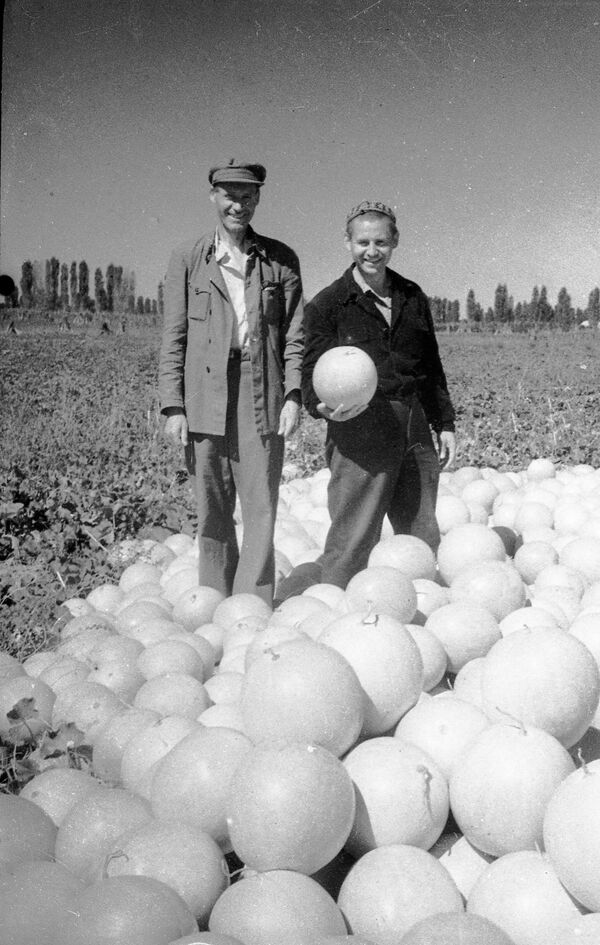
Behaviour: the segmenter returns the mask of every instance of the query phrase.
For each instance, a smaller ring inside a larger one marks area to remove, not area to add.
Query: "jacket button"
[[[207,373],[210,373],[211,370],[209,366],[207,366],[206,369]]]

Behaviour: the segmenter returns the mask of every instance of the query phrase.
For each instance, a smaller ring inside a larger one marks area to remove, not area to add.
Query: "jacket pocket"
[[[211,295],[210,291],[203,290],[190,283],[188,295],[188,318],[198,320],[205,321],[209,316],[211,309]]]
[[[283,288],[281,284],[277,282],[263,282],[261,288],[263,318],[270,324],[279,323],[281,319],[284,309],[283,300]]]

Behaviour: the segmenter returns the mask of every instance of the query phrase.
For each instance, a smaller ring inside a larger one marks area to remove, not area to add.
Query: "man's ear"
[[[209,198],[214,204],[216,193],[215,188],[211,188],[210,192],[209,193]]]

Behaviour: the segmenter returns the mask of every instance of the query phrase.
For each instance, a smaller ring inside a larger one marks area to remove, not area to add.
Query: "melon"
[[[455,820],[463,834],[476,848],[494,856],[541,846],[544,810],[555,789],[574,769],[573,761],[564,747],[546,731],[499,722],[484,729],[466,747],[459,761],[453,768],[449,784],[451,809]]]
[[[484,525],[473,523],[465,523],[453,527],[443,535],[438,550],[437,559],[440,576],[446,584],[450,585],[460,571],[467,567],[487,560],[504,561],[506,557],[504,546],[500,537],[491,529]]]
[[[448,788],[446,779],[431,757],[420,748],[399,738],[380,737],[361,742],[344,758],[344,765],[355,786],[356,798],[355,819],[345,848],[354,856],[358,857],[375,848],[390,844],[408,844],[426,849],[432,846],[441,834],[447,820],[449,809]]]
[[[586,646],[573,636],[558,629],[518,630],[497,642],[484,659],[481,680],[481,688],[484,707],[490,718],[497,720],[511,718],[523,724],[543,729],[555,737],[567,748],[579,740],[592,722],[600,699],[600,674],[595,659]]]
[[[161,822],[154,819],[117,837],[112,848],[108,850],[103,872],[104,876],[120,876],[127,875],[148,876],[167,884],[179,894],[202,927],[206,927],[210,913],[216,901],[229,884],[227,862],[217,843],[205,832],[189,824],[174,822]]]
[[[368,567],[381,565],[395,567],[412,579],[423,579],[434,580],[437,572],[435,555],[426,542],[415,536],[409,535],[395,534],[380,540],[371,551],[368,560]]]
[[[186,630],[193,631],[203,624],[211,621],[216,608],[226,597],[223,593],[209,586],[193,586],[185,589],[174,601],[172,616],[174,621],[182,625]]]
[[[361,736],[368,737],[384,734],[416,703],[422,691],[424,676],[423,663],[419,649],[409,632],[400,621],[388,615],[362,611],[349,613],[330,622],[318,638],[319,642],[333,648],[343,656],[353,668],[366,696],[364,721]]]
[[[165,673],[184,673],[193,677],[203,684],[207,675],[205,665],[201,657],[195,648],[183,640],[170,638],[147,646],[137,658],[136,664],[143,681],[148,680]]]
[[[586,581],[590,584],[600,580],[600,537],[578,537],[565,545],[560,553],[559,559],[561,564],[572,568],[585,577]]]
[[[74,805],[63,819],[56,835],[55,855],[57,860],[86,882],[91,882],[95,877],[115,839],[127,830],[148,822],[151,818],[150,806],[144,799],[124,789],[98,785],[94,790],[89,792]]]
[[[137,708],[150,710],[164,716],[169,715],[176,715],[194,720],[211,704],[210,699],[202,683],[195,677],[185,672],[167,672],[148,679],[139,687],[132,704]]]
[[[353,784],[344,765],[327,750],[319,746],[294,744],[277,748],[253,748],[235,772],[231,781],[226,807],[229,836],[234,850],[247,867],[261,871],[283,869],[312,874],[327,864],[339,853],[347,839],[354,820],[355,800]]]
[[[264,599],[255,594],[245,592],[241,592],[227,597],[216,606],[211,621],[227,630],[239,621],[250,616],[259,616],[270,617],[272,610]]]
[[[548,858],[538,851],[527,850],[507,854],[492,862],[481,875],[471,891],[467,905],[468,913],[482,916],[500,927],[517,945],[547,945],[555,929],[561,924],[577,917],[579,909],[560,882]]]
[[[0,791],[0,876],[3,868],[32,860],[49,860],[53,858],[57,829],[56,825],[49,815],[31,800]]]
[[[524,606],[527,600],[526,587],[512,562],[497,560],[484,560],[463,568],[454,578],[450,586],[450,601],[464,601],[486,607],[499,622],[516,609]]]
[[[142,876],[119,876],[104,879],[89,886],[73,897],[69,908],[65,911],[57,933],[46,945],[161,945],[197,930],[197,922],[180,896],[168,885],[150,877]]]
[[[162,574],[161,569],[151,563],[138,560],[126,567],[122,572],[119,581],[119,588],[125,595],[137,585],[144,583],[151,583],[155,585],[159,583]]]
[[[46,943],[50,941],[61,922],[75,895],[84,888],[80,879],[58,863],[37,860],[18,864],[0,870],[0,914],[2,918],[2,945],[31,945],[35,942]]]
[[[346,609],[350,611],[365,610],[370,609],[381,614],[387,614],[402,622],[411,622],[417,610],[417,596],[411,579],[401,571],[388,565],[378,565],[365,568],[355,574],[348,583],[346,589]]]
[[[332,898],[315,880],[301,873],[282,870],[275,870],[262,873],[251,872],[232,885],[222,894],[212,910],[209,922],[210,931],[233,936],[248,945],[312,945],[318,936],[326,934],[343,935],[347,930],[341,911]]]
[[[366,406],[372,398],[377,388],[377,370],[371,357],[360,348],[350,345],[340,345],[325,351],[318,359],[313,369],[312,382],[315,393],[319,399],[331,409],[341,406],[346,410],[356,406]]]
[[[465,600],[459,600],[437,608],[426,620],[424,627],[436,636],[446,652],[449,673],[457,674],[465,664],[474,659],[485,656],[491,648],[501,637],[498,621],[486,606]]]
[[[440,490],[437,497],[435,511],[436,518],[441,536],[443,536],[456,527],[466,524],[470,522],[470,513],[468,505],[458,496],[451,494],[445,494]]]
[[[312,743],[325,747],[338,757],[347,751],[357,740],[364,722],[364,693],[354,670],[343,656],[332,648],[310,639],[290,641],[273,648],[253,661],[247,670],[242,688],[241,705],[244,727],[254,744],[282,744],[292,742]]]
[[[463,913],[463,905],[460,893],[448,873],[431,854],[414,846],[397,844],[390,844],[371,851],[362,856],[352,868],[342,885],[337,901],[351,932],[371,938],[376,945],[396,945],[401,939],[418,921],[440,912]]]
[[[534,583],[539,574],[548,567],[557,563],[559,559],[558,552],[549,542],[535,540],[524,543],[516,550],[513,561],[516,568],[524,582],[529,585]]]
[[[550,799],[545,811],[543,827],[543,840],[547,855],[561,882],[576,900],[592,912],[600,912],[600,761],[596,760],[584,765],[566,778],[558,787]]]
[[[474,914],[444,913],[439,913],[422,920],[414,925],[400,940],[398,945],[514,945],[513,940],[501,929],[497,925],[482,917]]]

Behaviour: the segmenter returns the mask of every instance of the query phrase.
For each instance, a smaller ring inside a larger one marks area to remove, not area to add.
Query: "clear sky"
[[[364,198],[380,199],[396,207],[401,237],[392,266],[421,284],[428,294],[464,300],[470,286],[484,306],[491,304],[497,282],[505,282],[516,301],[530,298],[532,286],[546,284],[551,302],[565,284],[575,304],[585,306],[589,292],[600,280],[600,0],[121,0],[5,0],[3,62],[1,270],[19,281],[24,259],[86,260],[92,271],[111,262],[135,270],[139,294],[154,296],[173,246],[214,226],[206,174],[211,163],[234,156],[262,160],[269,172],[254,222],[257,230],[290,243],[300,255],[307,297],[339,275],[348,262],[342,236],[345,211]]]

